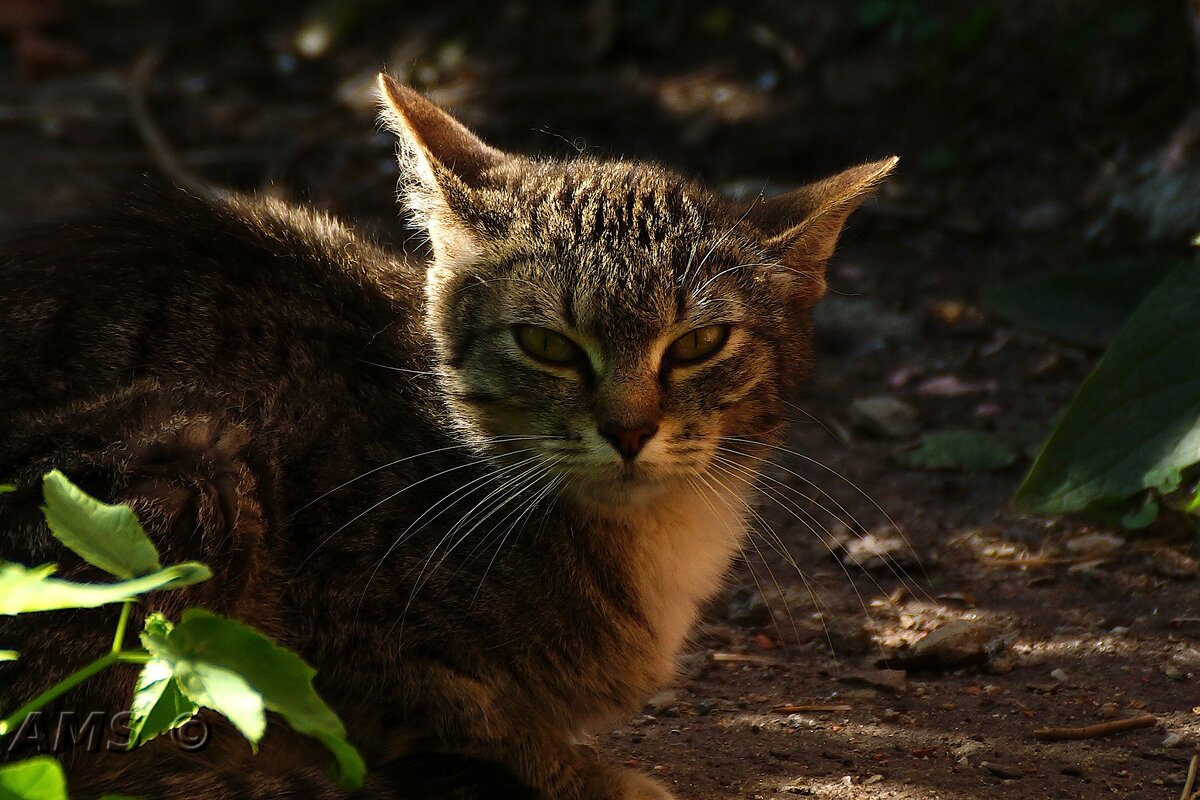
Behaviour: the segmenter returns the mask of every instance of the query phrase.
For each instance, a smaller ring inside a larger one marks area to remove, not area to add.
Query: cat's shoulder
[[[99,270],[112,282],[158,277],[179,279],[192,273],[246,275],[288,272],[313,276],[347,276],[358,279],[407,271],[411,267],[402,255],[388,250],[326,212],[268,197],[226,192],[202,196],[171,187],[145,185],[75,211],[29,225],[5,235],[0,264],[11,280],[51,275],[80,277]]]

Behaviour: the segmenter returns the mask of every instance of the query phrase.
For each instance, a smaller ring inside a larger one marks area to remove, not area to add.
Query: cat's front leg
[[[514,730],[510,736],[478,751],[477,755],[499,761],[507,766],[524,782],[549,800],[675,800],[675,796],[658,782],[633,769],[614,765],[605,761],[591,749],[576,744],[565,737],[549,734],[539,736],[527,730]]]
[[[659,783],[634,770],[605,762],[593,749],[577,744],[562,726],[564,720],[546,719],[542,710],[546,704],[526,695],[524,690],[503,675],[493,675],[490,679],[473,677],[433,662],[409,663],[397,677],[397,684],[407,695],[404,702],[416,724],[433,735],[443,750],[501,764],[520,781],[549,800],[673,800],[674,796]]]

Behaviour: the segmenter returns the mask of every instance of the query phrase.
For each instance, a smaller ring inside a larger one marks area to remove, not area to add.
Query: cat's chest
[[[730,490],[693,491],[683,490],[660,500],[628,518],[630,541],[629,568],[644,611],[652,627],[658,655],[670,665],[696,619],[700,605],[717,591],[745,534],[745,501],[741,495]]]

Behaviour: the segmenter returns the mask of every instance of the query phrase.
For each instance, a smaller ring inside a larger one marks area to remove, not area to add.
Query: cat
[[[703,602],[717,591],[742,541],[757,470],[786,427],[785,401],[812,361],[811,309],[825,292],[824,272],[846,218],[893,169],[895,158],[869,163],[781,196],[734,203],[660,166],[588,157],[537,160],[494,150],[424,96],[381,74],[383,118],[398,140],[402,199],[431,251],[424,260],[381,249],[330,217],[269,199],[163,190],[15,236],[0,253],[0,473],[20,488],[0,498],[0,556],[29,564],[59,562],[70,576],[92,574],[49,536],[38,513],[40,475],[57,466],[94,496],[133,505],[167,562],[196,558],[214,567],[215,580],[144,602],[137,613],[199,605],[251,622],[318,668],[317,688],[341,715],[372,769],[363,797],[409,797],[402,763],[414,753],[453,754],[495,764],[536,796],[577,800],[663,800],[669,789],[633,769],[611,766],[584,744],[587,734],[618,722],[673,676],[675,660]],[[157,797],[338,797],[310,743],[273,724],[256,756],[229,730],[218,727],[209,748],[186,754],[162,738],[128,755],[65,753],[74,795],[114,791]],[[24,653],[0,672],[0,706],[10,707],[106,648],[115,608],[0,621],[0,644]],[[64,707],[88,710],[126,707],[135,669],[85,683],[64,699]]]

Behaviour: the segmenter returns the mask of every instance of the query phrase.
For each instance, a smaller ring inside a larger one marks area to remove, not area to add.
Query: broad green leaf
[[[0,484],[0,494],[12,493],[16,491],[16,486],[11,484]]]
[[[132,578],[161,569],[157,551],[128,505],[108,505],[93,498],[74,485],[57,469],[43,477],[44,514],[53,535],[87,562],[117,577]]]
[[[61,766],[57,760],[48,756],[40,756],[0,767],[0,800],[67,800],[66,779]]]
[[[1200,311],[1200,267],[1190,264],[1177,268],[1145,299],[1081,387],[1018,492],[1014,503],[1023,510],[1041,513],[1071,512],[1117,503],[1149,488],[1163,495],[1178,489],[1185,468],[1200,461]]]
[[[1184,512],[1191,514],[1200,514],[1200,486],[1194,492],[1194,494],[1191,500],[1184,508]]]
[[[15,661],[19,659],[19,652],[12,650],[0,650],[0,662]]]
[[[198,711],[199,706],[184,694],[175,678],[171,664],[156,657],[145,664],[136,684],[130,710],[129,731],[129,748],[133,749],[168,731],[183,725]]]
[[[175,726],[177,715],[166,718],[170,711],[190,707],[192,714],[202,706],[218,711],[228,718],[250,743],[254,751],[265,730],[265,712],[262,696],[239,674],[206,658],[203,648],[194,648],[184,635],[176,636],[176,627],[160,614],[152,614],[147,619],[141,637],[144,646],[155,656],[143,669],[136,688],[131,726],[131,747]],[[166,705],[158,708],[165,696]]]
[[[1008,467],[1016,460],[1017,454],[1009,443],[997,435],[979,431],[950,429],[926,433],[915,446],[901,450],[894,454],[895,460],[902,465],[918,469],[935,470],[991,471]]]
[[[31,568],[11,562],[0,562],[0,614],[8,615],[73,608],[92,608],[108,604],[123,602],[141,594],[160,589],[173,589],[207,580],[213,575],[206,566],[197,562],[187,562],[162,569],[154,573],[130,580],[107,584],[75,582],[50,578],[55,569],[54,564]]]
[[[266,708],[279,714],[296,731],[319,739],[334,755],[337,763],[331,777],[342,787],[351,790],[361,787],[365,769],[361,756],[347,740],[345,728],[336,715],[315,692],[311,682],[316,672],[296,654],[276,644],[259,632],[237,621],[199,609],[189,609],[165,636],[160,631],[143,633],[143,642],[155,656],[169,662],[186,695],[199,704],[227,714],[221,704],[233,701],[244,703],[245,699],[237,687],[227,682],[222,684],[204,683],[202,696],[188,677],[200,672],[206,681],[215,675],[240,677],[248,687],[260,694]],[[232,699],[222,696],[223,691],[234,692]]]
[[[1015,326],[1041,331],[1069,343],[1098,349],[1108,345],[1140,302],[1156,284],[1181,263],[1177,260],[1149,259],[1125,259],[1087,265],[1077,270],[1022,279],[991,288],[981,293],[984,304]]]

